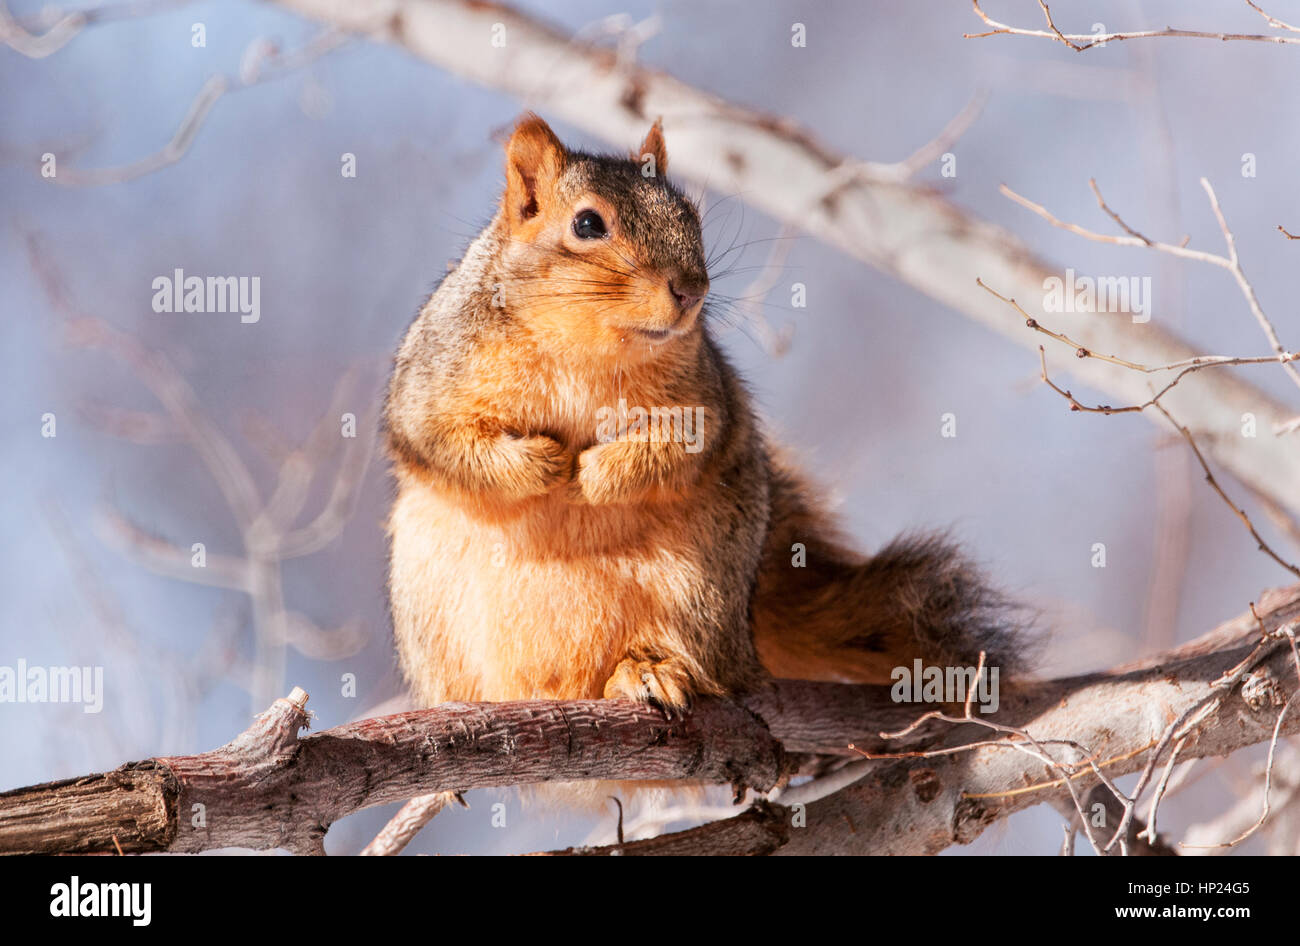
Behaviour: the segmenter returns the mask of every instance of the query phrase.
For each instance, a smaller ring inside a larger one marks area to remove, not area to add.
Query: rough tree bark
[[[797,769],[794,753],[846,751],[850,741],[872,753],[979,744],[953,754],[877,761],[859,781],[808,804],[798,827],[790,809],[761,802],[739,817],[643,842],[559,853],[930,853],[973,840],[991,823],[1018,809],[1068,796],[1059,770],[979,726],[933,722],[904,740],[882,739],[879,732],[900,729],[926,708],[892,701],[888,688],[781,681],[742,705],[705,700],[683,719],[667,720],[657,710],[623,700],[454,704],[352,723],[298,739],[307,718],[302,690],[276,702],[248,731],[213,753],[133,762],[111,772],[0,793],[0,853],[192,851],[233,846],[322,854],[324,834],[335,820],[356,810],[435,792],[582,779],[684,779],[769,791]],[[1264,595],[1257,618],[1248,612],[1189,644],[1129,668],[1004,688],[995,722],[1027,731],[1060,763],[1091,757],[1111,778],[1141,768],[1175,722],[1183,758],[1224,754],[1270,738],[1280,708],[1297,692],[1300,675],[1291,634],[1300,615],[1300,584]],[[1086,769],[1074,781],[1083,795],[1098,782]],[[1300,730],[1300,714],[1292,714],[1279,730],[1285,734]]]
[[[1092,758],[1111,780],[1149,765],[1153,748],[1163,748],[1158,763],[1168,765],[1170,745],[1181,739],[1178,760],[1226,755],[1239,748],[1300,731],[1300,714],[1288,713],[1275,731],[1280,712],[1300,690],[1300,661],[1295,642],[1300,611],[1300,585],[1265,593],[1256,614],[1248,612],[1188,644],[1127,667],[1015,689],[1003,694],[1003,705],[990,721],[1024,730],[1059,763]],[[779,805],[757,804],[741,824],[737,818],[628,845],[566,851],[572,854],[806,854],[926,855],[975,840],[989,825],[1032,804],[1070,802],[1062,771],[1011,745],[985,729],[967,725],[951,729],[934,748],[954,748],[980,741],[980,746],[950,754],[882,761],[855,783],[807,804],[800,820],[806,826],[792,829],[795,812]],[[1100,781],[1087,767],[1071,780],[1084,800]],[[1095,832],[1102,847],[1121,825],[1109,823]],[[1068,740],[1079,749],[1058,751],[1052,741]]]
[[[301,854],[320,854],[328,825],[350,812],[423,794],[492,786],[589,779],[696,779],[764,790],[774,787],[787,768],[783,749],[757,716],[736,704],[711,700],[682,720],[669,722],[656,710],[628,701],[519,702],[494,704],[454,704],[355,722],[300,739],[297,732],[307,725],[306,694],[297,688],[289,698],[278,700],[246,731],[221,749],[199,755],[159,758],[125,765],[114,771],[0,794],[0,853],[198,851],[222,847],[283,848]]]
[[[1296,694],[1300,675],[1292,638],[1278,628],[1294,629],[1300,614],[1300,586],[1264,595],[1260,613],[1273,639],[1260,650],[1241,683],[1224,688],[1215,685],[1254,653],[1262,635],[1254,614],[1246,613],[1187,645],[1127,667],[1009,693],[996,721],[1020,726],[1037,740],[1066,739],[1083,747],[1084,752],[1052,755],[1073,761],[1093,755],[1111,780],[1143,768],[1166,730],[1178,723],[1177,738],[1186,738],[1178,759],[1226,755],[1244,746],[1269,740],[1282,707]],[[849,787],[807,806],[808,825],[852,824],[850,832],[796,831],[780,854],[934,854],[956,843],[969,844],[995,821],[1031,805],[1069,798],[1066,787],[1039,787],[1061,780],[1061,772],[1018,750],[991,745],[954,755],[902,761],[882,766]],[[1082,798],[1099,780],[1086,770],[1074,781]],[[1287,714],[1279,734],[1300,732],[1300,714]],[[1111,824],[1096,833],[1104,843],[1118,826]],[[1158,761],[1167,764],[1168,747]]]

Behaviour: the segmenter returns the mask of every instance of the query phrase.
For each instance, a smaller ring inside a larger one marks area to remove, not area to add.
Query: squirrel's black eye
[[[585,210],[580,212],[575,216],[572,226],[574,234],[581,239],[597,239],[607,235],[607,229],[603,218],[595,210]]]

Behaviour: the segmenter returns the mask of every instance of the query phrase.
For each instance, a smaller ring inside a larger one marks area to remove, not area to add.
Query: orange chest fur
[[[467,409],[487,418],[498,419],[522,433],[546,433],[578,451],[593,444],[601,435],[603,418],[622,404],[648,409],[666,407],[697,408],[700,397],[684,396],[667,365],[591,364],[577,351],[569,360],[561,356],[540,357],[534,349],[507,338],[484,343],[476,352],[461,388],[461,401]]]

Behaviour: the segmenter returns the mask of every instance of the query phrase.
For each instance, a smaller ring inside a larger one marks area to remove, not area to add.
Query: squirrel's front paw
[[[626,441],[612,441],[597,444],[584,450],[578,457],[576,474],[571,493],[572,500],[599,505],[630,501],[636,498],[644,489],[637,474],[637,448],[644,450],[644,444]]]
[[[604,687],[605,699],[625,698],[653,704],[664,710],[670,717],[682,714],[689,706],[691,699],[691,679],[679,660],[671,659],[658,662],[625,658],[618,665]]]
[[[503,436],[503,443],[511,460],[503,478],[502,487],[507,494],[520,498],[544,494],[560,484],[569,480],[573,467],[573,459],[569,450],[553,438],[541,435],[522,437]]]

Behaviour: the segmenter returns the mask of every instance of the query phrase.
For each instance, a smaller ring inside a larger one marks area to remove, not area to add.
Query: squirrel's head
[[[502,210],[506,241],[503,253],[510,280],[503,288],[512,315],[561,346],[599,357],[640,360],[652,357],[699,333],[700,314],[709,288],[699,214],[694,204],[665,179],[667,157],[660,123],[656,120],[636,153],[629,158],[598,156],[566,149],[543,119],[529,113],[518,122],[506,147],[506,182]]]

